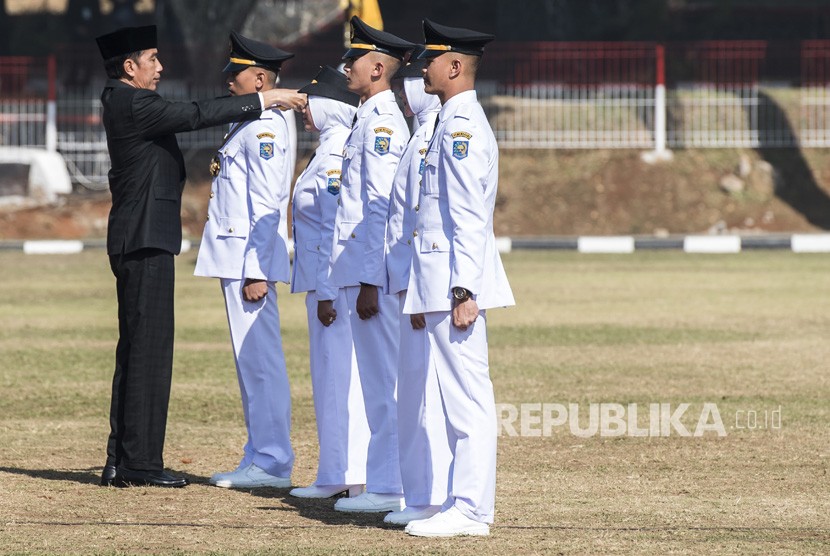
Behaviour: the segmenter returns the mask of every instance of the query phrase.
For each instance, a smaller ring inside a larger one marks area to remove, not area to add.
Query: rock
[[[706,231],[710,235],[720,235],[725,234],[728,230],[728,228],[725,221],[719,220]]]
[[[773,165],[767,161],[763,160],[757,163],[750,177],[749,183],[753,189],[771,197],[777,191],[783,190],[784,184],[781,175]]]
[[[740,155],[737,173],[739,177],[745,179],[751,174],[752,170],[752,162],[750,157],[745,153],[741,153]]]
[[[736,195],[742,193],[745,188],[745,184],[743,180],[733,174],[727,174],[720,179],[719,186],[722,190],[731,195]]]

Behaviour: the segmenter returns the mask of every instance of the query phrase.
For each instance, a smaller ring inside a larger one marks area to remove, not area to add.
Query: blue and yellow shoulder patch
[[[374,148],[375,152],[382,155],[389,153],[390,145],[391,141],[391,137],[378,135],[375,137]]]
[[[274,154],[274,142],[260,142],[260,157],[266,160],[273,158]]]
[[[274,133],[268,132],[264,132],[256,135],[258,139],[269,138],[274,139],[275,137]]]
[[[458,131],[451,134],[454,140],[453,143],[452,156],[460,161],[468,156],[469,140],[473,136],[469,133],[464,131]]]
[[[331,169],[326,172],[327,178],[327,192],[333,195],[337,195],[340,193],[341,183],[341,170],[337,169]]]

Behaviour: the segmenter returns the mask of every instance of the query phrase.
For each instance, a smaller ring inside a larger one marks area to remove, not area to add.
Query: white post
[[[655,129],[654,133],[655,139],[655,155],[659,158],[665,157],[666,149],[666,92],[664,84],[657,84],[655,88]]]
[[[46,143],[46,151],[52,153],[57,152],[57,136],[56,113],[56,100],[48,100],[46,108],[46,135],[45,139]]]
[[[665,49],[663,45],[656,45],[656,73],[654,117],[654,132],[655,150],[650,152],[646,152],[641,155],[642,160],[651,164],[660,161],[672,160],[673,156],[671,151],[667,150],[666,145],[667,134],[666,131],[666,99],[665,76]]]
[[[56,59],[54,54],[49,57],[47,66],[48,92],[45,135],[46,151],[52,153],[57,152],[57,135],[56,112],[56,94],[57,84]]]

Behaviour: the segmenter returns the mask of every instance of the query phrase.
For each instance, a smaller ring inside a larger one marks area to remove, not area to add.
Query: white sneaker
[[[344,512],[377,513],[383,512],[398,511],[403,509],[404,500],[402,495],[398,494],[382,494],[365,492],[354,498],[341,498],[335,503],[334,510]]]
[[[488,524],[469,519],[454,506],[447,510],[436,514],[428,519],[410,522],[405,528],[405,532],[413,536],[428,537],[447,537],[467,535],[474,536],[489,536],[489,528]]]
[[[269,474],[255,464],[251,464],[248,466],[229,473],[221,473],[213,475],[209,481],[213,485],[224,488],[252,488],[263,487],[286,488],[291,487],[291,481],[290,477],[278,477]]]
[[[419,520],[425,520],[440,512],[442,506],[436,505],[429,506],[408,506],[400,511],[395,511],[388,514],[384,517],[384,523],[396,525],[406,525],[412,521]]]
[[[300,487],[292,489],[289,493],[292,496],[300,498],[308,498],[321,499],[330,498],[344,493],[349,497],[356,497],[363,492],[364,485],[313,485],[306,487]]]

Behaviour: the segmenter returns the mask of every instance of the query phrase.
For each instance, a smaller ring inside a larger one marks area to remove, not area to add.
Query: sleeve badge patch
[[[391,136],[394,132],[394,131],[389,128],[385,127],[377,127],[379,128],[374,128],[374,133],[376,134],[381,133],[385,133]]]
[[[329,194],[335,195],[339,195],[341,185],[341,181],[340,177],[329,177],[327,180],[327,190]]]
[[[465,140],[454,140],[453,143],[452,156],[458,160],[462,160],[468,156],[468,147],[469,141]]]
[[[275,137],[274,133],[268,132],[265,132],[257,134],[257,138],[259,139],[268,138],[274,139]]]
[[[274,142],[260,142],[260,157],[266,160],[273,158],[274,154]]]
[[[375,136],[374,150],[379,154],[384,155],[389,153],[391,138],[382,136]]]

